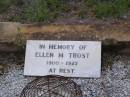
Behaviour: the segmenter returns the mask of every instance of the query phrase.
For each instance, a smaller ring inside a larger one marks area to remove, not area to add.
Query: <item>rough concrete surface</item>
[[[80,87],[83,92],[83,97],[130,97],[130,55],[122,55],[111,53],[103,53],[102,60],[102,73],[100,78],[72,78]],[[0,64],[3,64],[4,68],[4,71],[2,75],[0,75],[0,97],[19,97],[22,90],[28,83],[37,78],[35,77],[27,77],[23,76],[24,59],[24,55],[18,54],[13,54],[15,53],[9,54],[2,54],[1,52],[0,57]]]
[[[0,22],[0,52],[15,52],[24,48],[26,43],[26,40],[74,40],[87,41],[91,40],[96,41],[102,41],[102,45],[115,45],[115,46],[123,45],[123,49],[125,48],[129,48],[126,50],[130,50],[130,22],[100,22],[94,22],[93,21],[86,23],[82,24],[78,23],[74,24],[60,24],[56,23],[48,24],[37,23],[27,24],[16,23],[8,22]],[[119,46],[118,48],[120,48]],[[120,43],[121,41],[121,44]]]

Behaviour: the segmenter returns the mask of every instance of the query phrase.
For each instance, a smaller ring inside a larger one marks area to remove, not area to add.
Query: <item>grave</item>
[[[79,86],[80,86],[80,90],[78,87],[79,92],[81,89],[82,93],[82,97],[91,97],[92,95],[95,97],[97,96],[104,97],[110,96],[111,97],[119,96],[124,97],[128,97],[130,96],[129,89],[130,75],[129,71],[130,67],[130,63],[129,50],[130,50],[129,39],[129,24],[128,26],[116,25],[115,24],[112,26],[104,24],[99,27],[100,29],[95,29],[97,28],[93,25],[60,25],[48,25],[40,26],[25,24],[18,24],[2,23],[0,24],[5,25],[0,32],[1,33],[2,33],[0,37],[0,48],[1,54],[0,61],[3,67],[4,64],[5,66],[4,71],[0,78],[0,83],[1,87],[0,88],[2,97],[18,97],[26,86],[34,80],[34,81],[40,77],[31,77],[23,76],[23,70],[24,56],[23,51],[25,54],[25,44],[27,39],[36,40],[50,40],[48,39],[54,40],[58,40],[85,41],[102,41],[102,62],[101,77],[99,78],[69,78],[69,80],[71,80]],[[70,65],[73,64],[74,66],[77,64],[76,62],[72,63],[73,62],[66,63]],[[75,54],[76,58],[80,56],[78,52]],[[122,30],[118,31],[119,27],[126,30]],[[104,30],[100,30],[102,29],[106,29],[105,32],[101,32]],[[51,62],[51,64],[57,64],[57,61],[56,63]],[[68,46],[67,46],[66,48],[73,48]],[[6,54],[10,52],[12,53],[8,54]],[[101,27],[104,26],[106,27]]]

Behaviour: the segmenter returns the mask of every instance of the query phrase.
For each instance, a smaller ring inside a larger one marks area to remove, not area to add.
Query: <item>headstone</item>
[[[24,71],[24,75],[35,76],[55,75],[59,75],[67,77],[100,77],[101,69],[101,42],[99,41],[58,41],[40,40],[28,40],[27,43],[26,47],[25,66]]]

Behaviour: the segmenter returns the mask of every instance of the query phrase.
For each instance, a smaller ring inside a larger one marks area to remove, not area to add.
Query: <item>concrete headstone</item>
[[[27,43],[26,47],[25,66],[24,71],[24,75],[35,76],[55,75],[59,75],[69,77],[100,77],[101,69],[101,42],[99,41],[58,41],[40,40],[28,40]]]

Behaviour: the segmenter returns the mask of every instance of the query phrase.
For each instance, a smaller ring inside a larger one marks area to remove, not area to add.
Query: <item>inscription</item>
[[[24,74],[27,75],[32,75],[41,76],[54,74],[55,75],[59,75],[71,77],[98,77],[100,76],[101,64],[101,42],[85,41],[44,41],[28,40],[27,43],[26,50],[25,65]]]

